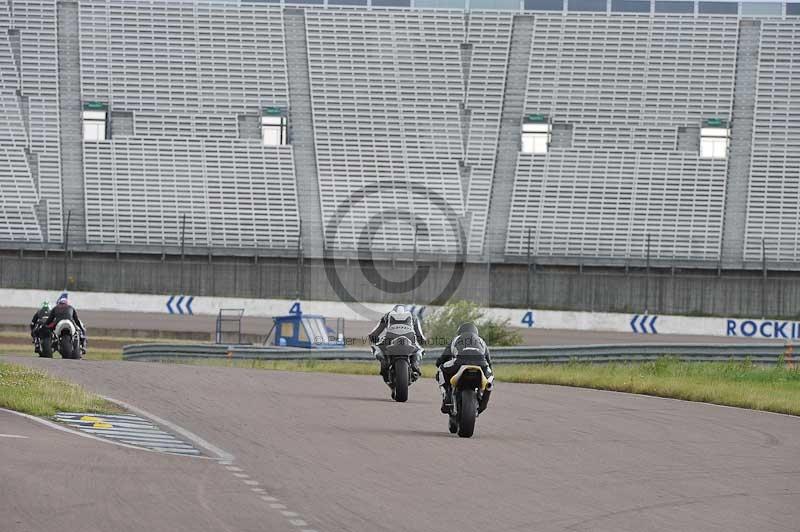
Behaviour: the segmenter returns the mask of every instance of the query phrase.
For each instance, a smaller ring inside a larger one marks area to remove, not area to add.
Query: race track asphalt
[[[239,481],[213,460],[174,456],[125,448],[59,431],[7,412],[0,411],[0,529],[4,532],[132,532],[155,531],[196,532],[208,530],[262,532],[266,530],[289,530],[280,515],[266,510],[262,501],[245,490]]]
[[[375,377],[296,373],[133,362],[66,361],[8,357],[13,361],[43,368],[176,423],[235,456],[235,464],[303,519],[306,527],[265,519],[260,531],[313,530],[320,532],[591,531],[738,532],[800,531],[800,418],[680,401],[554,386],[499,384],[489,410],[479,418],[473,439],[460,439],[447,433],[445,416],[438,413],[439,393],[430,379],[414,384],[408,404],[391,403],[386,387]],[[249,530],[247,521],[276,512],[245,490],[236,498],[227,480],[205,462],[128,450],[60,434],[47,438],[41,427],[26,427],[43,440],[0,440],[0,509],[11,530],[73,531],[96,530]],[[108,524],[132,520],[149,504],[163,519],[142,515],[139,527],[80,528],[78,515],[91,524],[97,512]],[[0,416],[0,433],[27,428]],[[210,509],[221,512],[205,526],[196,526]],[[44,489],[74,494],[42,498]],[[71,516],[69,528],[60,525],[61,514]]]

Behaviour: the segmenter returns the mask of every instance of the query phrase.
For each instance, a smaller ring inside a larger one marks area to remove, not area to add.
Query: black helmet
[[[452,350],[454,355],[457,356],[463,351],[469,349],[475,350],[481,354],[485,354],[485,345],[482,339],[477,334],[469,333],[465,333],[458,336],[453,343]]]
[[[471,322],[467,322],[462,324],[458,327],[457,334],[458,335],[470,334],[474,335],[479,336],[479,331],[475,324]]]

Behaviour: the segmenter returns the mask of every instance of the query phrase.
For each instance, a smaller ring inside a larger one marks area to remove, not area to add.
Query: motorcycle
[[[390,341],[389,345],[383,349],[383,354],[386,358],[388,362],[388,376],[387,383],[392,391],[392,398],[397,402],[406,402],[408,398],[409,385],[417,379],[411,368],[410,359],[417,350],[417,346],[409,339],[404,336],[400,336]]]
[[[35,352],[42,358],[53,358],[53,349],[52,345],[53,337],[53,332],[45,325],[46,317],[41,319],[34,330],[35,340],[34,338]]]
[[[82,355],[82,351],[80,343],[80,338],[78,330],[74,323],[68,319],[63,319],[58,322],[53,330],[52,339],[54,349],[58,351],[64,359],[80,359]]]
[[[372,346],[378,359],[382,360],[382,374],[386,383],[392,391],[391,398],[398,402],[406,402],[408,398],[408,389],[411,384],[416,381],[419,375],[413,370],[412,361],[419,349],[416,340],[416,336],[412,322],[403,323],[393,323],[387,326],[382,340]]]
[[[487,378],[483,368],[486,364],[483,354],[461,354],[457,359],[458,368],[455,374],[450,378],[451,394],[450,410],[448,423],[450,434],[458,433],[459,437],[469,438],[473,435],[477,417],[486,408],[493,384],[494,376],[490,374]]]

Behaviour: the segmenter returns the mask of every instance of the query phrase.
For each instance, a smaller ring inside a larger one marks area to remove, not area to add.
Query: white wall
[[[740,336],[760,338],[800,338],[800,322],[697,317],[658,315],[653,323],[653,316],[638,317],[635,323],[637,331],[641,331],[643,318],[645,329],[649,331],[651,322],[659,335],[673,334],[715,336]],[[633,334],[631,322],[635,315],[627,314],[488,308],[485,313],[490,317],[509,320],[511,325],[522,328],[532,327],[546,329],[628,332]],[[78,310],[166,313],[169,296],[113,293],[70,292],[70,300]],[[202,297],[193,299],[192,312],[198,315],[216,315],[221,308],[243,308],[246,316],[269,317],[288,314],[294,302],[287,300],[270,300]],[[0,289],[0,307],[20,307],[33,309],[46,299],[54,302],[59,294],[50,291],[7,289]],[[365,321],[364,317],[344,303],[325,301],[305,301],[301,304],[303,312],[322,315],[329,318],[343,318],[350,321]],[[365,303],[365,307],[380,313],[390,310],[392,305]],[[427,307],[422,310],[423,316],[431,311],[435,307]]]

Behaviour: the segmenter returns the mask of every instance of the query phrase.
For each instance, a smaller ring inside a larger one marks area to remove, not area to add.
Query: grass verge
[[[796,415],[800,415],[800,368],[787,368],[781,365],[765,367],[749,363],[687,363],[667,357],[654,362],[623,364],[602,364],[574,363],[558,365],[495,365],[496,380],[504,382],[550,384],[624,392],[702,402]],[[375,362],[314,361],[207,360],[194,360],[194,364],[258,369],[367,375],[377,375],[378,368]],[[432,365],[422,367],[424,377],[432,377],[436,371]]]
[[[514,365],[497,367],[497,377],[500,381],[551,384],[616,391],[702,402],[796,415],[800,415],[800,369],[778,365],[770,367],[759,366],[748,362],[712,363],[693,362],[689,363],[667,358],[652,362],[632,364],[606,364],[598,365],[582,363],[559,365]]]
[[[55,378],[42,371],[19,365],[0,362],[0,407],[42,417],[50,417],[60,411],[75,412],[110,413],[122,412],[120,408],[96,395],[92,394],[75,384]]]
[[[90,346],[84,358],[88,360],[122,360],[122,353],[121,349],[92,349]],[[0,344],[0,355],[26,356],[37,357],[36,353],[33,352],[33,346],[28,347],[17,344]],[[53,358],[60,358],[59,354],[55,353]]]
[[[122,346],[129,344],[144,343],[155,343],[186,344],[199,342],[190,340],[163,338],[139,338],[90,336],[87,355],[84,357],[89,360],[122,360]],[[30,336],[24,333],[16,332],[0,332],[0,355],[30,356],[36,356]],[[56,353],[55,358],[61,357]]]

